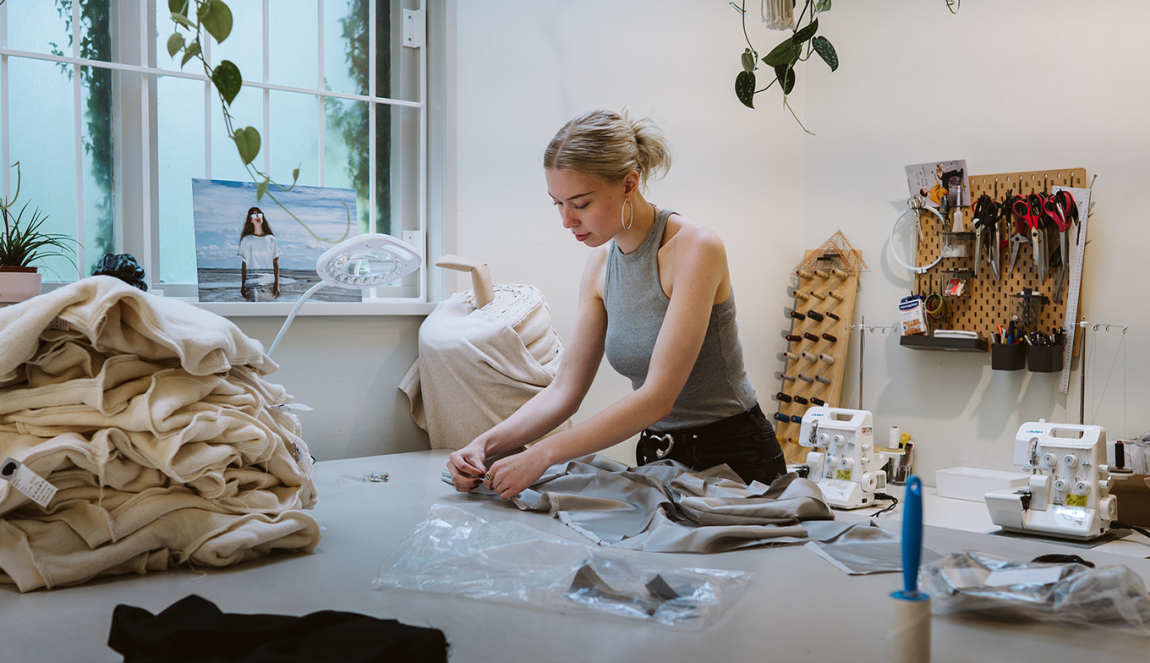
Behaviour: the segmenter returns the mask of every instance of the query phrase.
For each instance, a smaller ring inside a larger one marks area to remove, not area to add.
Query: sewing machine
[[[1116,498],[1109,495],[1110,478],[1106,458],[1105,430],[1101,426],[1046,423],[1041,421],[1022,424],[1016,436],[1013,463],[1032,472],[1028,487],[985,493],[985,499],[992,521],[1004,530],[1082,540],[1092,539],[1106,533],[1117,514]]]
[[[875,500],[875,492],[886,488],[886,475],[882,468],[895,455],[875,450],[873,442],[873,427],[872,414],[868,411],[823,407],[811,407],[804,414],[800,431],[799,444],[815,449],[807,455],[806,464],[810,469],[808,477],[819,485],[828,505],[842,509],[851,509],[871,505]]]

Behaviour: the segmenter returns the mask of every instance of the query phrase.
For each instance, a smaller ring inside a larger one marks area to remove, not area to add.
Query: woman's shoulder
[[[699,251],[708,252],[725,250],[721,237],[712,228],[692,220],[674,211],[668,218],[663,240],[663,246],[674,245],[673,250],[678,251]]]

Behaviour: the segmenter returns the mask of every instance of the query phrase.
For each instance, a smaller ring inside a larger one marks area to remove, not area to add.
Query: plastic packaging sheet
[[[623,616],[683,628],[702,629],[715,621],[743,593],[753,577],[753,573],[710,569],[682,569],[561,539],[517,522],[492,523],[456,507],[435,504],[427,517],[384,563],[372,586],[378,589],[386,587],[454,595],[564,613],[575,611]]]
[[[1150,598],[1139,575],[1124,566],[1092,568],[1082,564],[1017,563],[974,552],[952,554],[920,570],[920,583],[933,598],[934,613],[968,612],[1003,620],[1057,622],[1076,625],[1089,624],[1114,628],[1150,636]]]

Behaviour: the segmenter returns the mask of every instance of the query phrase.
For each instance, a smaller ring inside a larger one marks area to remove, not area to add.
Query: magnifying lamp
[[[417,271],[422,259],[414,247],[391,236],[383,234],[364,234],[355,236],[336,245],[326,251],[317,259],[316,270],[321,280],[305,292],[293,307],[267,353],[271,358],[301,307],[314,293],[329,285],[352,290],[379,287]]]

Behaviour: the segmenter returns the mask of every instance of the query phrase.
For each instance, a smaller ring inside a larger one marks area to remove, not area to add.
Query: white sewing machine
[[[984,498],[993,522],[1005,530],[1083,540],[1091,539],[1106,533],[1117,512],[1116,498],[1109,495],[1110,476],[1106,460],[1105,430],[1101,426],[1047,423],[1043,420],[1022,424],[1016,436],[1013,464],[1032,472],[1028,487],[986,493]]]
[[[811,407],[804,414],[800,431],[799,444],[816,449],[807,455],[806,464],[810,469],[809,478],[818,484],[828,505],[842,509],[858,508],[873,504],[875,492],[886,488],[886,476],[882,468],[895,455],[875,450],[873,443],[873,427],[872,414],[868,411],[823,407]]]

